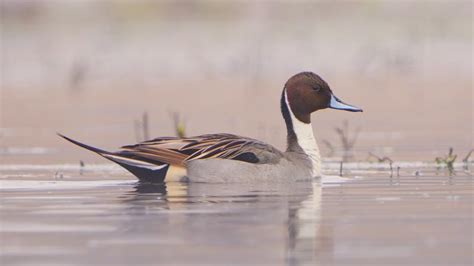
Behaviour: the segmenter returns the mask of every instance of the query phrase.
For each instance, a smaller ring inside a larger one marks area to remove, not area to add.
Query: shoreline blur
[[[322,76],[341,99],[363,108],[365,112],[361,114],[325,110],[312,115],[315,133],[324,157],[331,153],[325,142],[329,142],[337,152],[341,149],[340,140],[333,130],[347,120],[351,129],[361,129],[354,151],[356,160],[365,160],[369,152],[399,160],[431,160],[446,153],[451,146],[462,157],[473,147],[472,34],[472,2],[380,2],[362,1],[338,3],[322,2],[259,2],[235,1],[224,3],[209,1],[178,3],[171,1],[95,1],[73,2],[41,1],[2,1],[1,40],[0,146],[3,150],[41,148],[56,151],[42,156],[2,155],[1,163],[32,162],[74,162],[81,159],[100,163],[102,159],[63,142],[54,133],[60,132],[88,143],[112,150],[122,145],[136,142],[133,122],[146,111],[150,118],[150,137],[175,134],[170,113],[177,112],[184,118],[188,135],[221,132],[228,132],[260,139],[284,150],[286,133],[279,109],[279,97],[284,83],[289,76],[304,70],[314,71]]]

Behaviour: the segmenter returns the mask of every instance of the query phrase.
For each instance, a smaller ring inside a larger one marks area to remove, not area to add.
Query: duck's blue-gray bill
[[[329,108],[341,110],[344,110],[354,112],[360,112],[364,111],[362,109],[345,103],[336,97],[337,96],[332,95],[331,98],[329,106]]]

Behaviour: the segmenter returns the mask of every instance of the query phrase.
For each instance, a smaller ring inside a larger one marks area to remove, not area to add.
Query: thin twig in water
[[[469,166],[470,158],[472,154],[474,151],[474,149],[471,149],[469,153],[467,154],[463,160],[462,160],[464,164],[463,168],[467,171],[469,170]]]
[[[343,174],[343,161],[340,162],[339,176],[341,176],[342,178]]]
[[[370,160],[370,158],[374,158],[380,163],[387,162],[389,163],[390,171],[390,176],[392,179],[393,175],[393,160],[390,158],[386,156],[382,157],[380,157],[376,155],[371,152],[369,152],[369,156],[368,156],[367,160]]]
[[[393,175],[393,165],[392,167],[393,162],[391,161],[389,161],[390,171],[390,176],[392,179]]]
[[[369,156],[368,156],[367,160],[370,160],[370,158],[375,158],[379,163],[386,162],[393,163],[393,160],[390,158],[386,156],[382,157],[380,157],[371,152],[369,152]]]
[[[80,169],[79,174],[82,175],[83,175],[84,167],[85,167],[85,163],[81,160],[80,161]]]
[[[358,137],[361,128],[357,128],[352,136],[353,137],[349,136],[349,124],[347,120],[346,119],[343,123],[342,127],[336,127],[335,130],[336,132],[339,136],[342,144],[343,152],[343,160],[346,161],[351,158],[353,157],[352,151],[354,147]]]
[[[184,138],[186,135],[186,129],[184,121],[182,121],[179,113],[177,112],[173,112],[169,114],[172,116],[176,136],[180,138]]]
[[[149,120],[147,111],[145,111],[142,116],[141,119],[138,119],[134,120],[134,130],[136,141],[139,142],[147,140],[149,140]]]
[[[144,140],[149,140],[149,123],[148,114],[146,110],[143,114],[142,119],[143,134]]]
[[[322,140],[322,143],[327,147],[329,151],[327,155],[328,157],[332,157],[334,155],[334,151],[335,151],[334,147],[330,142],[326,140]]]
[[[471,149],[469,152],[462,161],[465,163],[468,163],[471,156],[474,151],[474,149]]]

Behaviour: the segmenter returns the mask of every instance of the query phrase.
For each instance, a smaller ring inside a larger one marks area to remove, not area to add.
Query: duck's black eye
[[[315,92],[319,92],[321,89],[321,87],[317,86],[315,87],[313,87],[313,89]]]

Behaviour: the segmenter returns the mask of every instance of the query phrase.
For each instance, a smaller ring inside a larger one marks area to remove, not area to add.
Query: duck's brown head
[[[318,110],[328,108],[343,110],[354,112],[362,112],[362,109],[350,105],[343,102],[334,95],[329,86],[321,77],[314,73],[310,72],[303,72],[293,76],[286,82],[282,97],[282,107],[284,110],[285,105],[290,107],[291,111],[297,119],[304,123],[310,123],[311,121],[310,117],[312,113]]]

